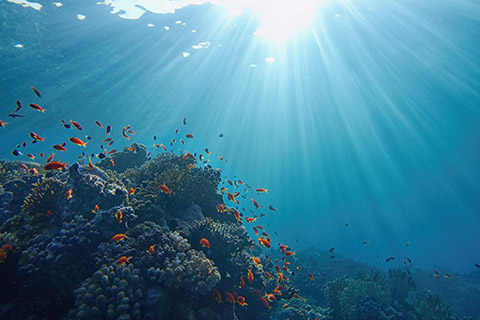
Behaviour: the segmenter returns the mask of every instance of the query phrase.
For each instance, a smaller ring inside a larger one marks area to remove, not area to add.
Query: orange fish
[[[106,153],[108,155],[115,153],[117,150],[118,149],[114,149]]]
[[[128,191],[129,196],[130,195],[135,194],[136,188],[135,190],[132,186]]]
[[[134,144],[133,144],[129,147],[127,147],[127,151],[128,150],[132,152],[136,153],[136,148]]]
[[[193,134],[189,133],[190,134],[186,134],[186,138],[193,138]]]
[[[65,193],[65,199],[69,199],[73,198],[73,191],[74,190],[70,189]]]
[[[61,145],[59,144],[53,146],[54,149],[60,151],[66,151],[67,149],[65,148],[66,142],[62,143]]]
[[[210,244],[208,240],[204,238],[202,238],[199,243],[203,246],[202,247],[210,248]]]
[[[42,96],[40,92],[38,91],[40,90],[38,90],[32,86],[31,88],[34,92],[36,96],[40,98]]]
[[[86,147],[86,144],[89,142],[84,142],[80,139],[74,137],[70,137],[72,138],[69,138],[69,142],[70,141],[75,144],[81,146]]]
[[[137,135],[136,134],[133,130],[128,130],[127,132],[133,135]]]
[[[282,292],[281,292],[283,289],[284,288],[280,285],[276,287],[273,291],[274,294],[278,295],[282,295]]]
[[[256,264],[261,265],[261,260],[259,258],[252,256],[252,259]]]
[[[115,142],[112,140],[106,145],[109,147]]]
[[[127,237],[126,234],[117,234],[113,236],[110,240],[110,242],[117,242],[122,240],[126,238]]]
[[[279,273],[278,276],[278,283],[282,283],[281,282],[283,278],[283,273]]]
[[[234,297],[231,293],[227,291],[226,293],[225,291],[225,295],[227,298],[227,300],[233,304],[235,304],[236,301]]]
[[[44,109],[38,105],[36,104],[29,104],[29,106],[33,109],[41,112],[45,112],[47,110],[45,109]]]
[[[262,193],[267,193],[268,189],[260,188],[258,188],[257,187],[256,192],[260,193],[264,192]]]
[[[281,270],[279,266],[277,265],[275,265],[275,267],[278,275],[279,274],[281,273]]]
[[[178,140],[182,143],[180,144],[185,144],[185,141],[182,139]]]
[[[92,213],[96,213],[95,214],[99,212],[100,209],[98,205],[99,204],[95,205],[95,207],[92,211]]]
[[[153,144],[153,147],[159,148],[161,147],[157,144]]]
[[[239,287],[243,289],[244,287],[245,289],[245,282],[242,276],[240,278],[240,282]]]
[[[30,132],[30,137],[35,140],[37,141],[41,141],[44,142],[45,138],[40,137],[39,135],[34,132]]]
[[[235,197],[235,196],[227,191],[226,190],[227,198],[233,202],[236,202]]]
[[[94,167],[90,157],[89,156],[88,170],[94,170]]]
[[[32,168],[28,170],[29,173],[34,175],[38,175],[39,173],[39,172],[36,168]]]
[[[154,253],[154,248],[156,245],[157,244],[153,245],[149,246],[149,247],[147,251],[148,255],[149,253],[150,255]]]
[[[129,140],[131,138],[127,135],[127,131],[131,126],[129,125],[125,127],[122,129],[122,134],[125,138]]]
[[[238,296],[237,299],[238,304],[243,307],[243,306],[248,305],[245,301],[245,298],[242,296]]]
[[[76,129],[81,131],[82,130],[82,126],[77,122],[72,120],[70,120],[70,122]]]
[[[113,159],[110,159],[110,167],[114,167],[115,165],[115,163]]]
[[[129,262],[133,257],[128,257],[128,258],[125,256],[123,256],[114,262],[116,263],[114,264],[118,265],[122,265]]]
[[[268,248],[272,247],[270,246],[270,242],[266,239],[262,237],[260,237],[259,239],[258,237],[258,242],[267,248]]]
[[[209,155],[211,154],[211,151],[210,153],[209,148],[205,148],[205,152]]]
[[[66,168],[67,164],[68,163],[62,163],[58,161],[54,161],[50,162],[43,167],[44,170],[49,171],[58,170],[64,168]]]
[[[238,222],[241,222],[242,221],[241,218],[239,211],[234,208],[232,208],[234,212],[234,215]]]
[[[252,198],[251,199],[252,202],[256,208],[259,208],[260,206],[257,202],[257,201]]]
[[[247,223],[252,223],[250,222],[256,221],[256,218],[253,218],[245,217],[245,219]]]
[[[287,256],[290,256],[295,255],[295,252],[287,251],[289,252],[285,252],[286,257]]]
[[[251,269],[248,269],[248,279],[249,283],[252,283],[254,279],[253,273],[252,273]]]
[[[264,297],[269,301],[271,302],[276,301],[276,299],[274,295],[275,294],[269,294],[265,293]]]
[[[255,234],[258,235],[259,234],[257,229],[254,225],[253,229]]]
[[[0,120],[0,126],[4,128],[5,128],[5,125],[9,123],[7,122],[5,122]]]
[[[119,224],[121,224],[122,223],[123,213],[120,209],[118,212],[117,210],[115,217]]]
[[[217,289],[213,289],[214,291],[215,299],[216,299],[218,304],[223,303],[222,299],[221,294]]]
[[[165,193],[169,195],[173,194],[172,193],[166,185],[160,185],[159,187],[163,193]]]
[[[167,151],[167,148],[161,143],[160,145],[164,151]]]
[[[312,273],[309,273],[309,276],[312,281],[314,281],[314,277],[313,277]]]
[[[272,279],[272,277],[270,273],[266,271],[265,270],[265,274],[268,279]]]
[[[264,228],[260,225],[258,225],[257,228],[263,231],[264,231]]]
[[[32,154],[27,154],[27,158],[28,157],[33,160],[35,159],[35,156]]]
[[[102,122],[96,121],[95,122],[95,123],[98,127],[103,128],[104,128],[102,124],[100,123]]]
[[[222,204],[220,204],[216,206],[217,211],[221,213],[225,212],[226,210],[224,205]]]
[[[269,309],[270,309],[272,308],[267,300],[268,299],[263,298],[265,297],[260,297],[261,302],[262,300],[263,305]]]
[[[49,163],[53,158],[55,153],[53,151],[52,154],[47,158],[46,162]]]

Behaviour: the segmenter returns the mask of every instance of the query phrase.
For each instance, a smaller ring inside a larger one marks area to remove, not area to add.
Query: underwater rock
[[[105,170],[108,169],[117,172],[121,173],[125,171],[130,168],[139,167],[145,163],[147,159],[147,151],[146,146],[137,143],[133,143],[131,147],[125,147],[120,151],[113,154],[112,155],[101,160],[96,166]],[[111,167],[111,160],[113,160],[115,165]]]
[[[175,215],[175,219],[177,220],[177,224],[179,228],[185,228],[189,227],[192,223],[192,222],[196,220],[200,220],[204,218],[201,209],[198,205],[193,205],[183,210],[179,210],[181,211]]]

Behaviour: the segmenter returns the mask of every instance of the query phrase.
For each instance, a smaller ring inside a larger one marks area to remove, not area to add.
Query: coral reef
[[[142,166],[146,162],[147,158],[147,150],[145,146],[141,144],[134,143],[129,147],[125,147],[120,151],[113,154],[112,155],[101,160],[96,166],[105,170],[108,169],[117,172],[123,172],[128,169]],[[114,166],[111,165],[113,159]]]

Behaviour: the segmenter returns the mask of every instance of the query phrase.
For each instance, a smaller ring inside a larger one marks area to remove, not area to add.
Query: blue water
[[[121,139],[120,128],[130,124],[136,132],[135,142],[144,143],[152,152],[153,137],[167,145],[176,129],[196,135],[184,148],[177,143],[173,149],[201,152],[206,146],[213,152],[212,167],[221,167],[225,176],[239,178],[253,186],[268,188],[268,194],[252,195],[265,208],[254,211],[269,213],[260,223],[279,234],[271,241],[288,243],[296,250],[313,246],[325,249],[335,247],[338,254],[384,267],[386,257],[397,257],[387,267],[401,266],[408,255],[416,265],[426,268],[441,265],[456,271],[473,271],[480,262],[478,234],[480,227],[480,4],[475,1],[365,1],[321,3],[312,25],[281,44],[252,35],[261,23],[250,11],[231,19],[224,8],[216,5],[189,6],[172,14],[145,13],[139,20],[126,20],[110,13],[111,8],[97,5],[92,1],[65,1],[60,9],[43,0],[44,9],[38,11],[3,1],[0,6],[3,17],[0,45],[0,119],[10,123],[0,133],[2,159],[17,159],[10,153],[18,143],[29,141],[28,134],[32,130],[58,144],[73,135],[58,121],[74,119],[83,125],[85,133],[93,138],[85,151],[97,153],[105,132],[95,126],[94,120],[113,125],[117,149],[132,142]],[[6,116],[14,110],[16,100],[42,103],[46,114],[25,110],[26,118],[12,120]],[[25,153],[51,153],[50,144],[27,146]],[[59,160],[74,162],[82,147],[69,146],[70,151]],[[42,91],[43,97],[38,100],[28,88],[33,85]],[[212,44],[207,48],[195,50],[190,47],[206,40]],[[271,203],[279,211],[274,213],[267,209]],[[266,57],[275,57],[275,63],[266,63]],[[87,18],[82,21],[75,17],[83,13]],[[227,164],[214,159],[223,156]],[[187,25],[174,24],[178,19]]]

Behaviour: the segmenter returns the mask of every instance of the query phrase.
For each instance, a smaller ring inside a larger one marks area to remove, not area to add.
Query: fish
[[[136,189],[132,187],[130,189],[129,187],[128,194],[130,195],[135,194]]]
[[[412,261],[408,256],[407,258],[408,261],[411,265]]]
[[[480,264],[475,264],[475,267],[480,268]]]
[[[70,141],[75,144],[81,146],[86,147],[86,146],[88,142],[84,142],[80,139],[74,137],[70,137],[69,140]]]
[[[22,153],[16,149],[15,148],[12,152],[12,155],[17,156],[23,155],[22,154]]]
[[[252,198],[250,199],[256,208],[256,209],[260,207],[260,206],[257,202],[257,201]]]
[[[95,207],[92,211],[92,213],[96,213],[95,214],[99,212],[100,209],[98,205],[99,204],[95,205]]]
[[[392,257],[390,257],[386,259],[386,263],[388,263],[388,262],[393,260],[396,258]]]
[[[236,301],[233,295],[234,294],[229,293],[231,292],[226,291],[225,294],[225,295],[227,298],[227,300],[233,304],[235,304]]]
[[[213,289],[215,297],[215,300],[216,298],[218,304],[223,303],[222,299],[221,294],[217,289]]]
[[[95,121],[95,123],[98,127],[103,128],[104,128],[101,122],[97,121]]]
[[[270,242],[262,237],[260,237],[259,239],[258,237],[258,242],[267,248],[271,248]]]
[[[364,240],[363,245],[365,245],[369,244],[369,241],[365,241]]]
[[[263,305],[269,309],[270,309],[272,308],[267,300],[268,299],[263,298],[265,297],[260,297],[261,302],[262,300]]]
[[[254,225],[253,229],[255,234],[258,235],[259,233],[256,227]]]
[[[29,104],[30,107],[35,110],[39,111],[43,113],[47,110],[45,109],[44,109],[37,104]]]
[[[126,234],[117,234],[113,236],[110,240],[110,242],[117,242],[123,240],[127,237]]]
[[[271,204],[269,207],[270,210],[276,212],[277,210],[278,209],[274,208]]]
[[[23,105],[21,101],[17,100],[16,102],[16,106],[17,106],[13,113],[14,114],[23,108]]]
[[[73,191],[74,190],[70,189],[65,193],[65,199],[69,199],[73,198]]]
[[[92,140],[92,137],[88,135],[87,135],[84,137],[88,140]]]
[[[248,269],[248,279],[249,283],[252,283],[254,279],[253,273],[252,273],[251,269]]]
[[[206,148],[204,149],[207,154],[210,155],[211,153],[209,150],[209,148]]]
[[[238,304],[243,307],[243,306],[248,305],[245,301],[245,298],[242,296],[238,296],[237,299]]]
[[[270,273],[266,271],[265,270],[265,274],[268,279],[272,279],[272,277]]]
[[[222,133],[220,133],[219,136],[221,138],[225,135]]]
[[[59,144],[54,145],[53,147],[55,150],[62,151],[67,151],[66,147],[65,149],[66,142],[63,142],[61,145]]]
[[[202,238],[199,243],[203,246],[202,247],[210,248],[210,244],[208,240],[206,238]]]
[[[34,158],[36,157],[32,154],[27,154],[27,157],[31,159],[32,160],[36,159]]]
[[[410,247],[411,242],[410,244],[410,242],[407,242],[406,246],[409,247]]]
[[[335,250],[335,248],[332,248],[328,251],[331,253],[333,253]]]
[[[172,193],[166,185],[160,185],[159,187],[163,193],[165,193],[169,195],[173,194]]]
[[[184,117],[183,122],[184,126],[185,125],[187,124],[187,119],[188,118]]]
[[[63,126],[68,129],[72,128],[71,127],[71,125],[69,124],[64,124]]]
[[[313,277],[312,273],[308,273],[309,276],[312,281],[314,281],[314,277]]]
[[[51,162],[55,154],[53,151],[52,154],[47,158],[46,162],[49,163]]]
[[[44,170],[49,171],[59,170],[66,167],[68,163],[64,163],[57,161],[52,161],[48,163],[43,167]]]
[[[70,122],[76,129],[81,131],[83,129],[81,125],[77,122],[72,120],[70,120]]]
[[[119,224],[121,224],[122,223],[123,213],[121,210],[118,210],[115,215],[115,217]]]
[[[107,135],[111,132],[112,128],[110,125],[107,125],[106,128],[106,133]]]
[[[155,249],[154,248],[156,245],[157,244],[149,246],[148,250],[147,248],[147,253],[150,255],[154,253]]]
[[[25,115],[23,115],[12,113],[13,114],[9,114],[8,116],[14,119],[14,118],[19,117],[25,117]]]
[[[42,96],[40,92],[36,88],[32,86],[31,88],[37,97],[41,98]]]
[[[40,141],[44,142],[45,138],[40,137],[39,135],[34,132],[30,132],[30,134],[29,134],[32,139],[36,141]]]
[[[269,301],[271,302],[276,301],[276,299],[274,295],[275,294],[269,294],[265,293],[264,297]]]
[[[250,222],[256,221],[256,218],[253,218],[245,217],[245,219],[247,223],[252,223]]]
[[[189,133],[188,135],[187,133],[185,137],[188,138],[193,139],[193,134]]]
[[[225,212],[226,210],[225,206],[222,204],[220,204],[216,206],[217,211],[221,213]]]
[[[87,158],[89,159],[88,166],[88,170],[94,170],[94,167],[90,157]]]
[[[128,258],[125,256],[123,256],[114,262],[116,263],[114,264],[118,265],[122,265],[126,263],[129,263],[130,261],[130,259],[134,258],[132,257],[128,257]]]
[[[109,155],[115,153],[117,150],[118,149],[113,149],[111,150],[105,154]]]
[[[111,157],[110,162],[110,167],[114,167],[115,165],[115,163],[113,159]]]
[[[242,276],[241,275],[240,280],[239,286],[241,289],[245,288],[245,282]]]
[[[289,252],[285,252],[286,257],[287,256],[290,256],[295,255],[295,252],[287,251]]]
[[[252,259],[256,264],[261,265],[262,264],[260,259],[256,257],[252,256]]]
[[[257,188],[256,191],[258,193],[267,193],[268,191],[268,189],[261,188]]]
[[[127,134],[127,130],[132,127],[129,125],[125,126],[127,127],[122,128],[122,133],[123,137],[124,137],[129,140],[130,138]]]
[[[227,198],[233,202],[236,202],[235,197],[235,196],[227,191],[226,190]]]
[[[160,145],[164,151],[167,151],[167,148],[161,143]]]

